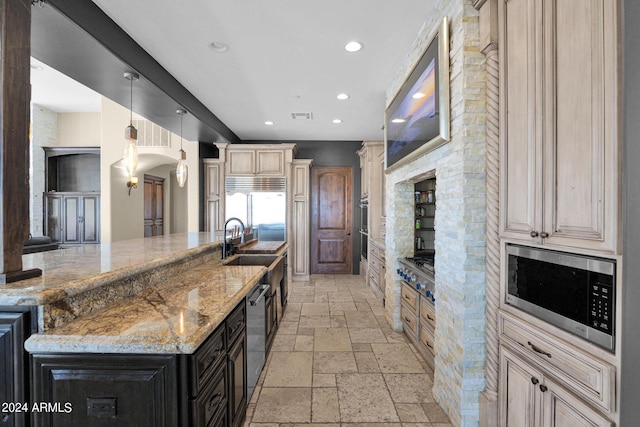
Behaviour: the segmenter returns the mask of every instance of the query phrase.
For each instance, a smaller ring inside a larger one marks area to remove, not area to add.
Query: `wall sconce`
[[[129,180],[128,180],[126,184],[129,189],[128,194],[130,196],[132,187],[133,188],[137,188],[138,181],[138,177],[134,176],[131,176]]]

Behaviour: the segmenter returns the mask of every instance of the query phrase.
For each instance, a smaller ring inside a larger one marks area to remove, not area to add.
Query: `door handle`
[[[351,236],[351,235],[350,231],[347,235],[347,236]]]

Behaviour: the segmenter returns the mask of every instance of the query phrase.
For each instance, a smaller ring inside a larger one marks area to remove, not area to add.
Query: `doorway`
[[[312,167],[312,213],[311,236],[311,273],[316,274],[352,274],[352,269],[352,167]]]
[[[150,237],[164,234],[164,226],[163,222],[164,218],[164,178],[144,174],[144,237]]]

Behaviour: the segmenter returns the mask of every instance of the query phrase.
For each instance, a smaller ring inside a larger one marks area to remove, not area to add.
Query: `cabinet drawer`
[[[374,271],[377,274],[379,270],[379,265],[380,263],[378,258],[371,253],[369,255],[369,268]]]
[[[369,278],[370,284],[376,287],[377,288],[379,288],[378,281],[378,274],[377,272],[370,269],[369,272]]]
[[[227,347],[228,349],[232,347],[237,337],[241,335],[245,328],[246,316],[245,301],[243,300],[233,312],[228,316],[226,321],[227,343]]]
[[[420,303],[421,307],[420,310],[421,324],[428,323],[432,329],[435,329],[436,323],[436,319],[434,307],[430,300],[429,300],[423,296],[420,299]]]
[[[556,338],[529,324],[502,311],[499,316],[499,332],[501,340],[536,362],[540,368],[544,370],[561,382],[564,386],[572,390],[580,396],[608,412],[613,410],[614,395],[615,367],[579,349]]]
[[[199,391],[207,380],[214,373],[215,369],[225,358],[226,353],[225,342],[225,327],[220,327],[203,343],[189,359],[190,389],[190,395],[193,396],[197,395]]]
[[[220,367],[211,380],[207,383],[202,392],[199,396],[191,401],[191,405],[192,409],[191,413],[193,426],[211,426],[216,425],[216,419],[220,418],[220,412],[226,413],[226,389],[227,383],[226,378],[226,365]]]
[[[375,257],[379,259],[381,255],[380,250],[378,247],[373,244],[370,246],[370,250],[371,256]]]
[[[405,328],[405,332],[406,332],[414,337],[418,336],[417,335],[417,317],[415,313],[409,309],[407,307],[405,304],[401,304],[401,314],[402,322]]]
[[[401,301],[413,310],[414,313],[417,313],[418,309],[418,296],[417,291],[412,288],[408,285],[403,283],[401,290]]]
[[[421,325],[420,330],[419,339],[419,343],[426,347],[429,352],[435,356],[436,353],[435,348],[435,342],[432,331],[428,328]]]

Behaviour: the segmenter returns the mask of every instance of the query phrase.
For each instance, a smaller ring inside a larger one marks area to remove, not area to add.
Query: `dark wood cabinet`
[[[33,427],[68,427],[72,426],[111,427],[216,427],[241,426],[245,418],[247,402],[246,308],[244,299],[226,319],[192,355],[52,354],[32,354],[33,390],[32,397],[34,402],[50,404],[45,412],[31,412]],[[5,334],[0,333],[0,350],[5,351]],[[13,372],[3,358],[5,372]],[[14,383],[5,375],[0,380]],[[26,426],[29,424],[6,424],[12,426]],[[25,338],[21,338],[20,349]]]
[[[52,242],[71,244],[100,243],[100,195],[96,193],[66,193],[54,192],[45,194],[45,234],[51,238]]]
[[[32,412],[33,426],[50,427],[88,426],[95,427],[117,426],[122,427],[172,427],[178,425],[177,372],[175,355],[126,355],[70,354],[61,355],[37,354],[33,356],[33,370],[34,384],[33,401],[38,402],[47,402],[55,405],[44,412]]]
[[[278,294],[277,292],[274,293],[272,287],[272,293],[267,297],[265,301],[266,319],[265,333],[266,339],[266,351],[269,352],[269,351],[277,330],[277,307],[279,303],[277,300]]]
[[[35,331],[34,314],[30,308],[12,307],[0,307],[0,403],[14,403],[18,402],[26,403],[29,408],[29,386],[28,355],[24,349],[24,342],[29,335]],[[0,426],[15,427],[29,426],[29,412],[12,411],[10,412],[0,412]]]
[[[236,427],[242,425],[246,412],[247,381],[246,344],[246,334],[244,330],[240,335],[230,349],[228,355],[228,364],[229,386],[228,390],[229,426]]]

